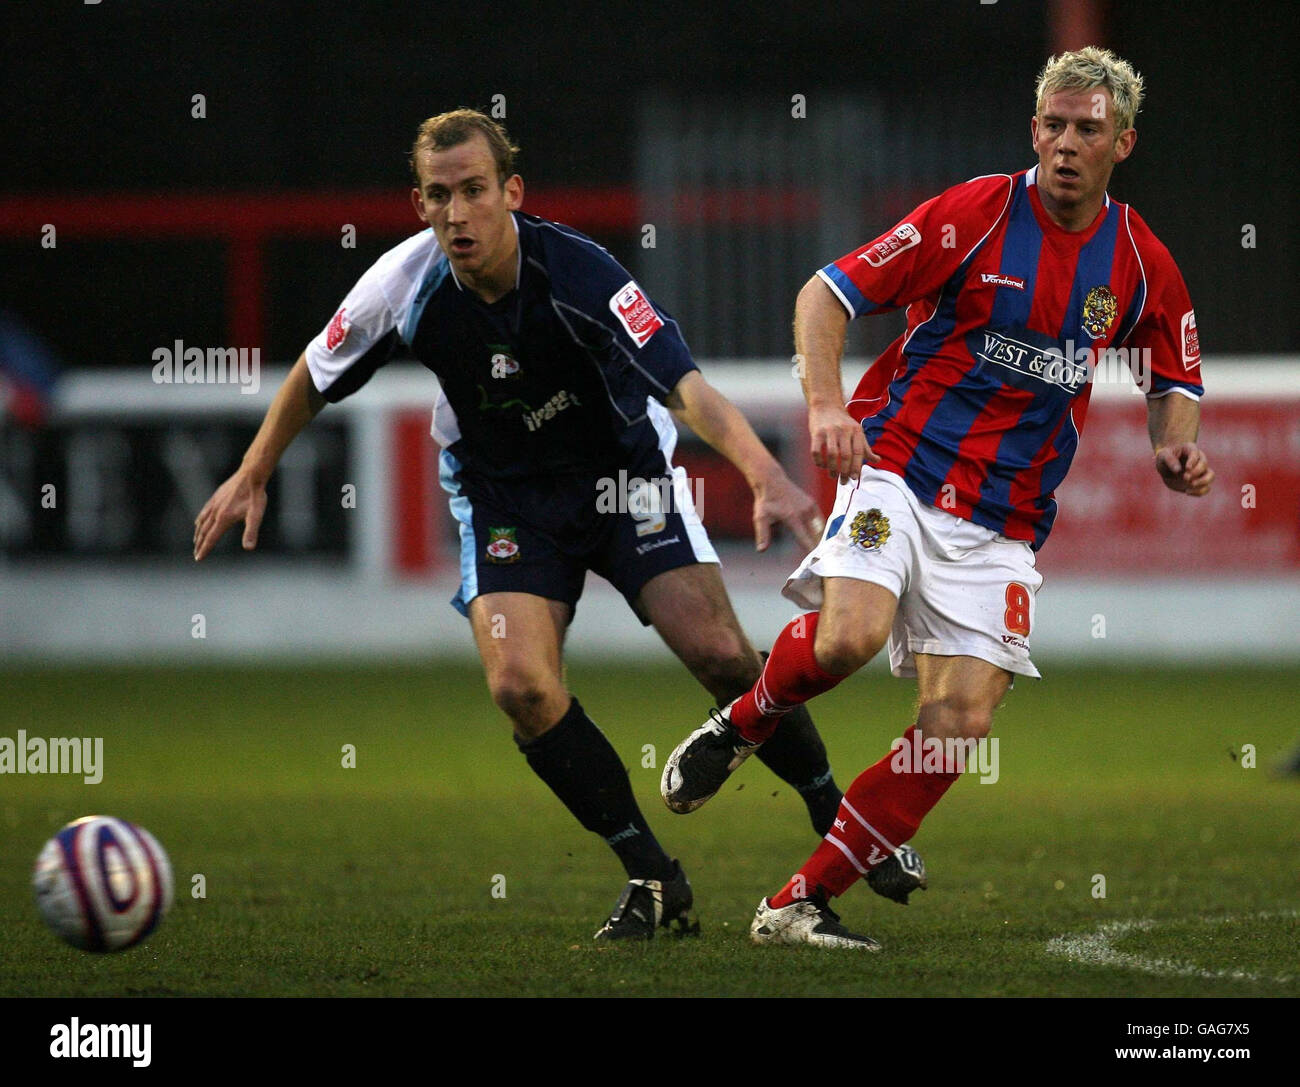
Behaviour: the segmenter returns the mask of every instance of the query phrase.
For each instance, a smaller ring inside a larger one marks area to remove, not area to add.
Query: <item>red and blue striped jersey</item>
[[[853,318],[907,306],[907,329],[866,372],[848,405],[885,469],[899,474],[919,499],[1039,549],[1057,516],[1054,492],[1067,473],[1083,429],[1093,380],[1113,379],[1118,368],[1152,398],[1177,393],[1198,399],[1203,392],[1195,317],[1182,276],[1168,251],[1130,207],[1106,197],[1095,221],[1083,231],[1068,232],[1049,219],[1036,190],[1037,167],[1017,174],[979,177],[950,189],[922,205],[888,233],[818,271]]]

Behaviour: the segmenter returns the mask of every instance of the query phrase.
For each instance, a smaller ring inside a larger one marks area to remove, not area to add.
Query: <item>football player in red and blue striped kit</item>
[[[1202,387],[1195,317],[1183,279],[1168,251],[1135,212],[1106,193],[1113,166],[1132,154],[1143,80],[1126,62],[1104,49],[1091,47],[1052,58],[1040,74],[1031,131],[1038,164],[1024,172],[977,177],[924,203],[890,232],[821,269],[800,293],[794,320],[815,463],[840,479],[839,491],[823,538],[786,583],[785,595],[809,610],[782,631],[757,684],[682,742],[665,765],[662,792],[671,809],[685,813],[704,803],[789,711],[843,681],[888,643],[892,672],[919,681],[918,717],[886,756],[850,785],[831,832],[785,888],[761,902],[750,932],[755,943],[797,943],[876,950],[879,943],[845,928],[827,904],[907,842],[990,730],[993,712],[1018,674],[1036,677],[1029,644],[1040,577],[1033,562],[1057,515],[1053,494],[1067,473],[1084,427],[1091,386],[1124,364],[1145,393],[1156,470],[1167,487],[1196,497],[1208,492],[1214,475],[1196,443]],[[870,367],[846,406],[839,382],[847,320],[906,306],[907,331]]]

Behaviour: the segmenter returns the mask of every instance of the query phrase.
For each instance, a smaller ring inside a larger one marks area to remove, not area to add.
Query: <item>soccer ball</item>
[[[154,930],[173,903],[173,874],[167,855],[151,833],[126,821],[106,816],[86,816],[68,824],[46,843],[37,860],[33,875],[36,903],[46,924],[66,942],[83,950],[99,952],[123,950],[140,942]]]

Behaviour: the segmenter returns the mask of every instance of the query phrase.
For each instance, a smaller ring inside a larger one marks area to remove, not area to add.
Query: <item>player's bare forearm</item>
[[[1197,441],[1199,432],[1200,401],[1176,393],[1170,393],[1164,396],[1147,399],[1148,429],[1153,449],[1158,451],[1161,447]]]
[[[325,405],[325,400],[316,389],[303,354],[298,359],[278,391],[257,433],[245,454],[241,467],[263,483],[267,480],[287,447]]]
[[[1155,456],[1155,467],[1165,484],[1171,489],[1196,497],[1209,493],[1214,477],[1207,457],[1197,444],[1200,416],[1199,401],[1174,392],[1161,397],[1147,399],[1148,430]]]
[[[805,398],[810,407],[827,406],[843,409],[844,403],[840,365],[846,336],[848,317],[843,307],[820,278],[815,276],[802,288],[796,302],[794,336],[798,371]]]
[[[315,388],[304,356],[300,356],[276,395],[238,470],[217,489],[195,518],[194,557],[197,562],[209,553],[229,527],[243,520],[245,528],[241,545],[248,551],[255,547],[266,504],[266,483],[286,448],[326,403]]]
[[[849,316],[826,284],[816,275],[801,290],[796,303],[794,331],[798,371],[808,408],[812,458],[815,464],[843,482],[857,475],[863,460],[876,464],[880,459],[869,449],[860,425],[846,412],[842,385],[841,362]]]
[[[697,371],[692,371],[680,380],[666,401],[675,416],[711,447],[721,454],[744,475],[752,490],[758,491],[785,472],[759,439],[742,413]]]
[[[680,380],[666,401],[675,416],[710,446],[741,471],[755,496],[754,517],[757,550],[766,550],[770,540],[770,529],[773,524],[786,523],[803,546],[812,546],[822,529],[821,519],[812,498],[792,483],[779,463],[765,447],[739,409],[705,380],[698,371],[693,371]]]

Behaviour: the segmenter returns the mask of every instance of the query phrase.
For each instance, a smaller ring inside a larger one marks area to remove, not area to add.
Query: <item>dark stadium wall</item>
[[[1295,171],[1298,120],[1295,105],[1300,88],[1300,51],[1294,5],[1274,2],[1246,7],[1174,0],[1146,0],[1138,5],[1114,4],[1112,40],[1138,64],[1147,82],[1147,101],[1137,121],[1140,142],[1112,188],[1118,198],[1132,202],[1172,252],[1183,272],[1196,308],[1202,348],[1209,353],[1295,351],[1300,343],[1300,268],[1296,251],[1300,190]]]
[[[414,125],[429,113],[461,104],[490,108],[501,94],[508,124],[525,149],[521,168],[534,191],[566,185],[630,186],[634,179],[638,99],[660,87],[708,94],[770,93],[778,106],[793,94],[867,93],[901,104],[924,92],[1029,120],[1032,80],[1051,39],[1043,5],[1020,0],[991,4],[887,2],[852,8],[836,3],[681,5],[531,4],[484,18],[481,9],[393,3],[176,5],[156,2],[6,6],[0,18],[7,50],[0,76],[0,136],[8,153],[0,196],[48,196],[55,225],[60,204],[124,192],[265,192],[391,189],[402,199],[405,154]],[[1285,11],[1155,1],[1111,7],[1109,42],[1147,74],[1150,90],[1137,155],[1114,180],[1115,195],[1133,202],[1169,246],[1187,274],[1206,345],[1215,351],[1283,351],[1296,343],[1295,182],[1276,167],[1294,145],[1294,76]],[[211,242],[89,241],[61,237],[54,251],[25,236],[0,236],[0,297],[74,365],[142,366],[155,346],[180,335],[193,342],[223,343],[225,254]],[[266,251],[267,358],[293,357],[365,265],[398,237],[361,234],[353,251],[328,240],[285,238]],[[624,260],[633,257],[634,235],[616,232],[604,239]],[[988,162],[988,171],[1029,165],[1026,132],[1024,162]],[[1241,247],[1244,224],[1256,226],[1256,249]],[[193,95],[203,95],[204,117],[194,118]]]

